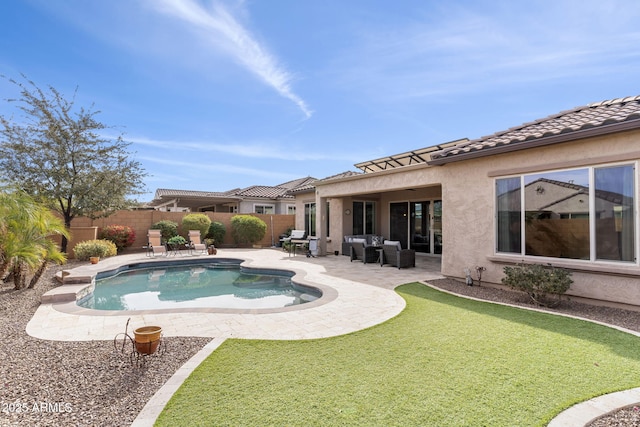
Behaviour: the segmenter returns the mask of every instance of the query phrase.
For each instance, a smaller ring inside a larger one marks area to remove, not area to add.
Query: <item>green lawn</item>
[[[544,425],[564,408],[597,395],[640,386],[640,338],[612,329],[583,321],[458,298],[413,282],[396,289],[407,301],[407,307],[399,316],[375,327],[340,337],[303,341],[228,340],[197,368],[170,401],[156,423],[161,426],[346,426],[525,426]]]

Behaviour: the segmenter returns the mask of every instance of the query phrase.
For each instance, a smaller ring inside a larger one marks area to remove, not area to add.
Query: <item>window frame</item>
[[[562,168],[525,172],[493,177],[493,188],[494,222],[493,226],[494,240],[493,251],[495,257],[517,258],[520,262],[527,260],[552,261],[555,265],[576,263],[581,264],[619,266],[619,267],[640,265],[640,231],[638,227],[640,222],[638,216],[640,202],[639,192],[638,161],[621,161],[612,163],[593,164]],[[560,172],[576,171],[582,169],[587,169],[588,177],[588,190],[589,238],[589,259],[570,258],[536,255],[530,255],[526,253],[526,242],[525,221],[527,209],[525,202],[526,194],[523,190],[526,186],[525,181],[527,176],[538,175],[549,175]],[[633,246],[633,261],[598,258],[597,237],[596,228],[598,217],[596,209],[596,171],[611,168],[628,166],[632,168],[633,177],[632,206],[633,230],[634,234],[632,238]],[[500,243],[499,228],[500,204],[498,200],[498,181],[512,179],[519,178],[520,208],[520,252],[507,252],[498,250]]]
[[[352,215],[352,233],[356,235],[376,234],[377,226],[377,202],[374,200],[364,200],[356,199],[358,200],[353,200],[351,209]],[[356,224],[360,225],[363,228],[360,230],[356,230]],[[360,210],[361,214],[356,223],[356,219]],[[357,207],[356,204],[361,204],[361,207]]]
[[[253,206],[253,213],[258,214],[271,215],[275,214],[275,206],[274,204],[254,203]],[[265,208],[269,208],[273,211],[269,213],[267,212],[256,212],[257,208]]]
[[[304,228],[307,233],[308,237],[316,237],[317,206],[315,200],[314,202],[304,202]]]

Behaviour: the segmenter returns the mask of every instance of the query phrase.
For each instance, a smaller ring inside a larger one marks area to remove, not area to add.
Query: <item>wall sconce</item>
[[[344,215],[349,215],[351,214],[351,210],[350,209],[346,209],[344,213],[346,214]]]

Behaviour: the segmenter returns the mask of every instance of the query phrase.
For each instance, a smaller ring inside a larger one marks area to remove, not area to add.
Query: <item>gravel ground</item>
[[[129,426],[151,397],[185,362],[211,340],[206,338],[164,338],[162,343],[166,350],[164,354],[145,358],[145,363],[139,366],[115,351],[113,341],[65,342],[41,340],[28,336],[25,331],[26,325],[39,305],[41,294],[58,285],[53,277],[57,268],[50,268],[34,290],[14,291],[12,283],[0,285],[0,426]],[[70,261],[64,268],[73,268],[74,262]]]
[[[559,312],[611,324],[631,330],[640,332],[640,312],[578,303],[570,300],[563,300],[557,308],[547,310],[553,312]],[[529,307],[535,307],[527,295],[518,292],[492,288],[485,286],[467,286],[460,281],[449,279],[429,281],[430,284],[445,290],[480,299]],[[640,403],[639,405],[619,410],[598,419],[589,424],[589,427],[640,427]]]
[[[40,340],[26,335],[26,325],[39,305],[41,294],[58,285],[53,276],[60,267],[49,269],[34,290],[14,291],[12,284],[0,284],[0,426],[121,426],[130,425],[150,398],[182,365],[208,342],[208,338],[183,337],[162,339],[167,352],[157,357],[148,357],[142,367],[133,364],[114,349],[112,341],[66,342]],[[564,301],[554,310],[616,325],[640,332],[640,312],[581,304],[571,301]],[[522,294],[480,286],[469,287],[458,281],[444,279],[430,282],[435,286],[458,293],[487,300],[532,306]],[[591,427],[640,426],[640,410],[634,407],[619,411],[592,423]],[[70,261],[64,268],[73,268],[75,261]]]

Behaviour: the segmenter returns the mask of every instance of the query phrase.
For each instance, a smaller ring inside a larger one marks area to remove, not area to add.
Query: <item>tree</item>
[[[143,179],[146,175],[139,162],[130,159],[129,146],[120,135],[114,138],[104,135],[108,127],[96,119],[99,111],[76,106],[75,101],[76,90],[71,100],[65,99],[61,93],[51,86],[43,90],[23,75],[24,83],[8,79],[20,89],[20,98],[6,100],[10,103],[16,103],[17,109],[23,116],[20,120],[0,115],[0,179],[21,189],[62,216],[67,230],[75,216],[105,217],[117,210],[131,207],[136,202],[127,197],[144,193]],[[66,253],[67,239],[63,237],[61,250]]]
[[[15,192],[1,191],[0,196],[0,278],[4,278],[5,274],[9,271],[14,283],[14,289],[33,288],[51,262],[61,264],[65,262],[66,258],[58,249],[51,237],[57,235],[68,237],[68,232],[60,219],[52,213],[50,209],[37,203],[24,192]],[[32,273],[31,278],[27,285],[27,276]]]

